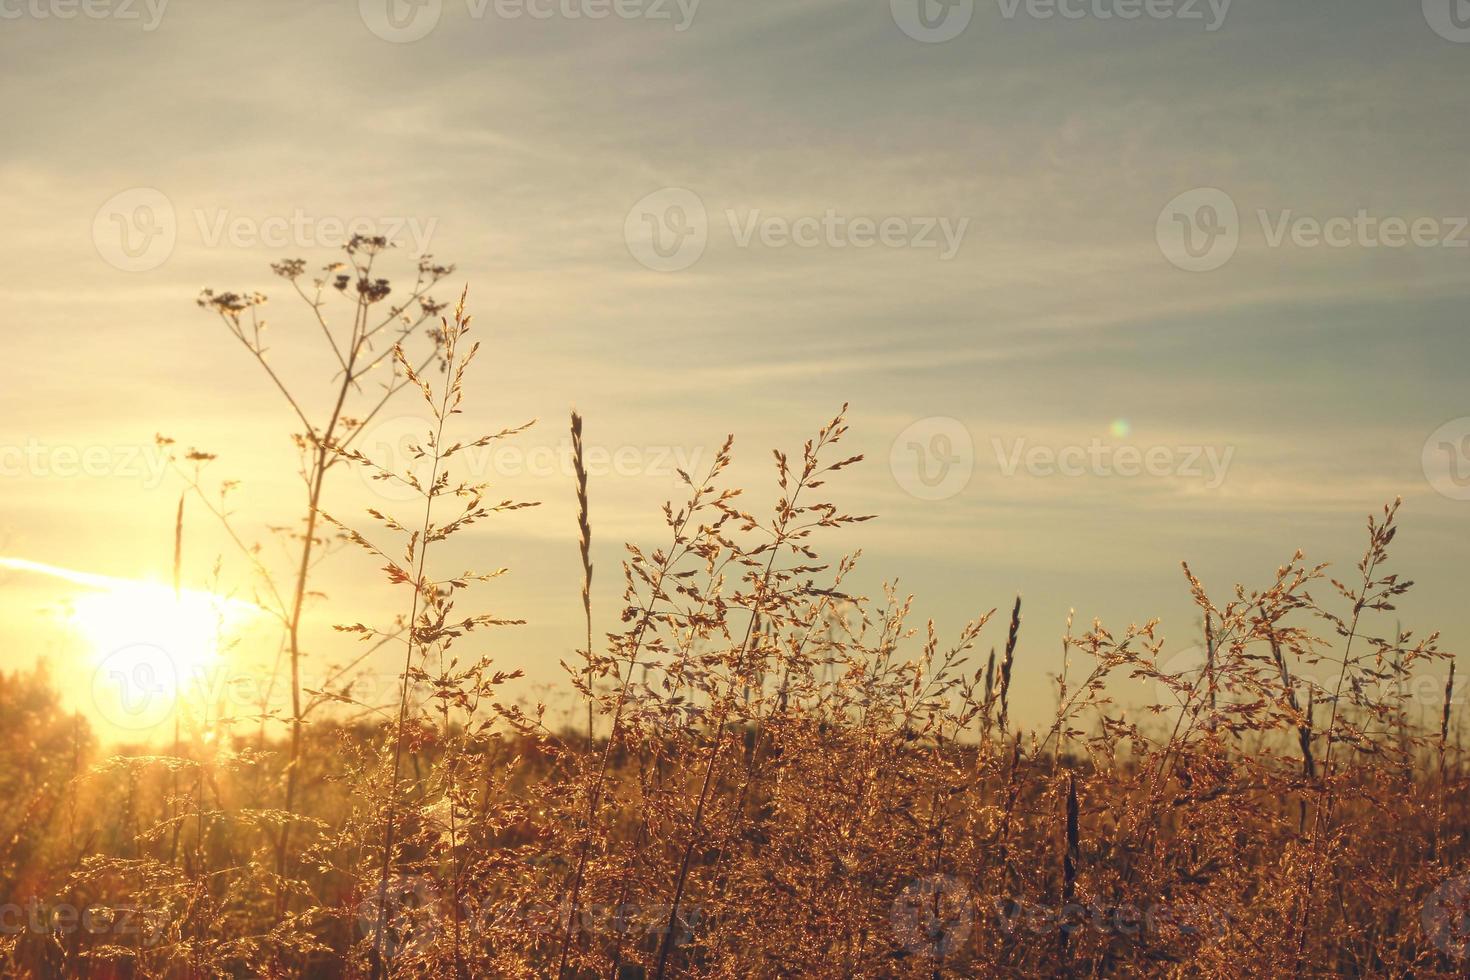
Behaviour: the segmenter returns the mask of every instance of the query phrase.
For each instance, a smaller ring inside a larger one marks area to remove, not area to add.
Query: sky
[[[1039,719],[1048,709],[1068,610],[1115,630],[1158,615],[1170,652],[1199,642],[1180,560],[1223,596],[1235,582],[1261,587],[1297,547],[1346,574],[1363,551],[1365,515],[1403,496],[1394,567],[1419,583],[1400,606],[1401,621],[1457,650],[1470,640],[1462,588],[1470,521],[1469,212],[1464,86],[1470,75],[1470,10],[1463,1],[855,0],[375,0],[293,3],[0,0],[0,68],[6,135],[0,143],[0,332],[10,379],[0,390],[0,555],[125,581],[168,579],[179,481],[159,471],[154,433],[221,454],[210,473],[241,482],[231,499],[236,523],[285,565],[267,529],[300,516],[288,411],[243,349],[193,301],[203,287],[269,293],[273,362],[322,399],[331,369],[308,311],[268,269],[287,257],[328,264],[349,226],[397,238],[386,274],[408,277],[421,250],[457,266],[440,299],[467,288],[483,353],[471,375],[466,436],[538,418],[514,455],[473,461],[509,497],[543,501],[468,534],[444,561],[511,572],[479,593],[487,611],[529,622],[487,641],[498,660],[549,686],[580,641],[580,571],[565,419],[575,405],[598,452],[591,488],[598,630],[615,628],[623,540],[656,546],[676,464],[707,462],[728,432],[736,435],[736,476],[755,505],[774,499],[770,449],[791,450],[850,402],[849,450],[868,457],[829,488],[839,506],[880,517],[831,541],[832,555],[862,549],[861,592],[894,580],[950,636],[970,617],[1025,595],[1015,697]],[[46,657],[81,703],[98,655],[65,612],[88,585],[14,564],[0,571],[0,634],[9,667]],[[382,617],[395,600],[372,563],[344,551],[323,562],[310,628],[319,665],[341,654],[331,623]],[[188,521],[187,584],[249,598],[249,573],[202,512]],[[329,487],[329,508],[349,519],[382,500],[352,473]],[[411,405],[372,437],[393,446]]]

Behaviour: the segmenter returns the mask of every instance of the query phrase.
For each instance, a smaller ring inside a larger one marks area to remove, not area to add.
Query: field
[[[580,518],[566,544],[581,549],[585,645],[561,666],[583,724],[553,723],[546,706],[509,695],[521,673],[476,652],[487,631],[515,629],[516,620],[475,611],[495,570],[445,569],[435,556],[449,537],[529,506],[454,475],[457,455],[521,431],[463,432],[466,368],[479,349],[468,311],[428,298],[454,270],[422,262],[412,288],[395,290],[376,268],[386,242],[355,238],[343,261],[311,274],[296,260],[274,268],[322,325],[336,408],[315,420],[283,383],[283,402],[299,417],[304,501],[301,524],[284,532],[300,561],[277,575],[241,536],[238,554],[283,637],[274,681],[289,691],[290,710],[251,712],[181,696],[164,744],[104,744],[81,714],[65,712],[45,666],[0,681],[0,791],[0,972],[23,977],[483,977],[1462,976],[1467,948],[1467,778],[1452,671],[1427,712],[1422,677],[1451,660],[1434,635],[1400,627],[1394,602],[1413,586],[1392,564],[1398,503],[1371,514],[1357,567],[1332,570],[1297,554],[1256,583],[1215,594],[1183,567],[1201,623],[1198,662],[1166,662],[1156,621],[1113,628],[1069,623],[1061,648],[1022,627],[1023,600],[1007,598],[952,637],[911,619],[908,595],[855,596],[844,536],[869,519],[822,502],[850,464],[841,412],[791,453],[775,452],[771,486],[744,493],[726,483],[731,441],[665,510],[665,539],[627,545],[620,630],[594,637],[590,554],[595,494],[582,465],[580,417],[571,416]],[[402,609],[379,622],[338,626],[402,664],[388,698],[368,701],[347,664],[333,684],[313,689],[301,677],[314,557],[332,541],[355,548],[399,589]],[[383,464],[353,438],[392,399],[420,399],[430,423],[405,469]],[[350,467],[401,487],[412,503],[350,519],[332,511],[330,474]],[[206,292],[199,302],[274,382],[259,330],[260,295]],[[237,535],[227,508],[208,506],[208,453],[177,453],[175,464],[195,513]],[[1017,722],[1009,692],[1022,671],[1053,676],[1056,711],[1039,724]],[[1113,700],[1123,681],[1161,693],[1141,712]],[[382,365],[391,379],[364,394],[363,376]]]

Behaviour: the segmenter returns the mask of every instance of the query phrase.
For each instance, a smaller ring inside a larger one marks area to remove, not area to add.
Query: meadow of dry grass
[[[194,706],[172,743],[135,750],[99,745],[83,718],[63,712],[45,671],[6,676],[0,686],[5,761],[0,766],[0,972],[35,977],[477,977],[1456,976],[1465,970],[1467,776],[1449,684],[1426,725],[1409,679],[1445,667],[1435,636],[1399,628],[1393,603],[1412,586],[1392,566],[1397,504],[1370,516],[1360,565],[1334,571],[1294,554],[1258,583],[1217,593],[1183,570],[1201,619],[1202,666],[1170,669],[1156,624],[1069,626],[1062,649],[1027,634],[1020,600],[1006,600],[949,638],[910,618],[910,598],[893,591],[867,599],[848,591],[857,556],[843,549],[848,526],[869,519],[824,502],[848,465],[841,412],[791,453],[775,453],[772,486],[745,494],[725,483],[733,439],[666,509],[664,540],[627,545],[620,630],[595,637],[590,592],[597,485],[577,466],[578,527],[567,527],[567,549],[582,548],[584,621],[567,627],[586,647],[564,664],[567,690],[586,703],[586,725],[559,725],[505,693],[519,673],[476,652],[482,631],[510,629],[514,620],[478,612],[495,569],[446,568],[435,556],[445,539],[528,506],[455,475],[456,455],[520,431],[465,432],[465,369],[477,350],[468,315],[428,298],[453,269],[424,262],[405,300],[374,270],[384,243],[362,240],[320,275],[295,262],[275,267],[321,323],[336,409],[313,419],[266,363],[253,294],[207,293],[200,300],[279,386],[297,421],[305,495],[293,572],[260,587],[280,625],[289,710],[267,719]],[[315,556],[330,541],[353,545],[402,591],[399,620],[341,626],[400,659],[399,689],[386,716],[344,720],[356,700],[350,677],[319,691],[301,680],[302,624]],[[431,420],[412,470],[395,470],[355,443],[354,436],[391,398],[420,399]],[[417,501],[393,513],[343,514],[332,509],[329,473],[354,467],[408,489]],[[1017,670],[1057,674],[1053,718],[1023,725],[1009,692]],[[1166,695],[1145,712],[1113,703],[1117,684],[1143,682]],[[202,502],[204,453],[178,460],[190,492]],[[364,396],[361,373],[391,363],[392,381]]]

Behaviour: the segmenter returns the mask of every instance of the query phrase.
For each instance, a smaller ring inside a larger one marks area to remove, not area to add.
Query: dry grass
[[[1185,567],[1202,622],[1203,668],[1167,670],[1157,623],[1067,632],[1052,719],[1018,729],[1010,695],[1012,672],[1042,670],[1039,648],[1026,648],[1019,599],[998,625],[982,614],[949,642],[910,620],[911,599],[889,590],[873,601],[847,591],[857,556],[831,550],[847,526],[869,519],[824,502],[829,480],[860,459],[842,454],[842,412],[792,455],[776,452],[774,503],[762,511],[725,482],[733,439],[665,510],[666,540],[626,550],[621,628],[593,646],[589,485],[579,461],[576,487],[587,649],[565,667],[568,690],[588,702],[589,730],[560,730],[504,693],[517,673],[474,653],[473,632],[512,627],[515,621],[463,612],[495,573],[445,573],[434,558],[444,539],[527,506],[455,477],[456,456],[521,429],[478,438],[459,432],[470,326],[462,307],[433,331],[427,360],[405,353],[423,320],[387,303],[388,287],[359,262],[346,270],[353,327],[331,344],[344,378],[386,357],[396,366],[381,398],[418,391],[432,424],[417,452],[432,476],[377,460],[351,443],[359,427],[341,408],[359,389],[344,383],[332,421],[298,433],[308,494],[297,572],[277,591],[286,672],[296,661],[314,551],[340,539],[363,550],[405,594],[398,622],[342,627],[402,653],[401,691],[386,720],[346,723],[316,706],[355,704],[349,678],[323,692],[294,687],[280,743],[236,719],[192,715],[167,755],[104,755],[80,721],[61,714],[45,674],[11,675],[0,687],[7,760],[0,768],[0,886],[13,904],[0,922],[0,963],[7,975],[118,977],[781,977],[1462,975],[1467,775],[1453,711],[1453,672],[1423,728],[1405,682],[1448,654],[1393,623],[1394,601],[1411,586],[1388,570],[1398,504],[1370,518],[1364,559],[1342,583],[1296,554],[1259,588],[1235,587],[1222,603]],[[342,464],[414,490],[401,516],[375,510],[361,522],[332,513],[323,475]],[[264,367],[252,301],[227,294],[206,299]],[[1167,696],[1138,718],[1114,704],[1110,692],[1142,681]],[[319,318],[330,276],[302,293]],[[974,651],[1004,624],[987,658]],[[421,312],[442,309],[416,287]],[[295,286],[304,266],[277,268]],[[187,485],[207,502],[196,468]],[[580,461],[582,419],[571,417]]]

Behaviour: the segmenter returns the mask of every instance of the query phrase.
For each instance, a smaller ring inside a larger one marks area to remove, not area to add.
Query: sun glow
[[[80,593],[67,601],[67,624],[85,642],[90,663],[91,696],[98,713],[118,726],[135,729],[150,728],[171,716],[180,698],[190,691],[216,688],[222,651],[230,639],[264,612],[257,605],[206,591],[174,588],[158,582],[121,579],[67,569],[21,559],[0,557],[0,567],[58,578],[81,587]]]
[[[138,644],[153,645],[167,652],[180,676],[191,676],[211,667],[218,659],[221,639],[238,627],[242,614],[238,603],[209,593],[186,590],[176,596],[171,587],[150,583],[130,583],[78,596],[72,603],[71,622],[99,660],[126,646]]]

